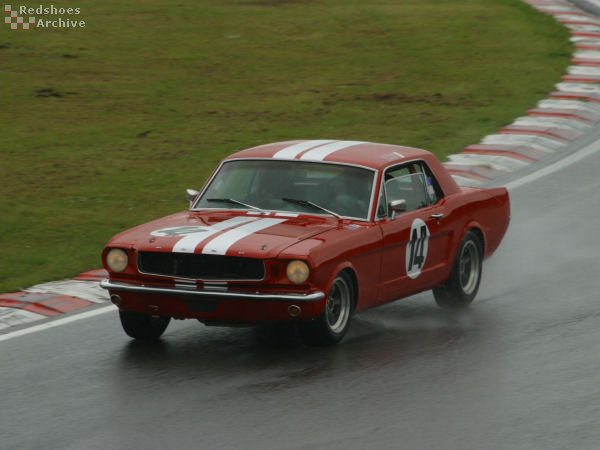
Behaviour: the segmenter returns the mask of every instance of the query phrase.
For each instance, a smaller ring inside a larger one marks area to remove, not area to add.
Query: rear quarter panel
[[[490,199],[483,211],[482,224],[484,226],[486,239],[485,246],[485,257],[489,257],[497,249],[503,238],[508,228],[510,221],[510,201],[509,194],[506,188],[500,187],[499,188],[487,189],[486,192]]]
[[[483,189],[479,188],[462,188],[455,194],[448,196],[445,200],[453,236],[447,257],[448,262],[447,271],[448,276],[462,239],[469,230],[476,229],[480,231],[483,239],[484,251],[484,258],[489,257],[498,247],[508,227],[510,219],[510,204],[508,191],[504,188]]]

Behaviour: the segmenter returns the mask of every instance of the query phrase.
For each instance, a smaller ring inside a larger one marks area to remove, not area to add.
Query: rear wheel
[[[299,324],[300,337],[305,344],[311,346],[325,346],[334,344],[340,341],[348,330],[352,311],[354,306],[354,301],[355,295],[352,283],[349,276],[342,271],[334,280],[330,289],[323,313],[313,321]]]
[[[127,335],[133,338],[143,340],[156,340],[161,336],[167,327],[170,321],[170,317],[157,315],[146,314],[123,310],[119,310],[119,315],[122,326]]]
[[[442,286],[437,287],[433,289],[434,296],[437,303],[440,307],[448,309],[458,309],[466,307],[473,301],[478,291],[481,278],[483,253],[481,243],[479,237],[473,232],[469,230],[462,241],[448,281]]]

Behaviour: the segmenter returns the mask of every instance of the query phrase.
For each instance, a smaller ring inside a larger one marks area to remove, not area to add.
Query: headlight
[[[293,260],[287,264],[286,275],[290,281],[296,284],[300,284],[306,281],[310,274],[310,270],[308,265],[306,262],[299,260]]]
[[[106,256],[106,261],[107,265],[111,271],[116,272],[122,272],[127,268],[129,261],[128,255],[123,249],[114,248],[109,250]]]

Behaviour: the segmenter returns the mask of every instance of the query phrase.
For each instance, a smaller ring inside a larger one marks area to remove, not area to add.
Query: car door
[[[451,235],[444,225],[447,214],[442,192],[428,167],[420,160],[387,169],[383,176],[378,209],[378,223],[381,228],[383,243],[382,247],[380,289],[379,298],[381,302],[393,300],[440,284]]]

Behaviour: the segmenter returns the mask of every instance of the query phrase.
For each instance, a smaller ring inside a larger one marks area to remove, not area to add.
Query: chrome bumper
[[[150,294],[175,295],[194,296],[229,299],[264,301],[314,302],[324,298],[325,294],[320,291],[309,294],[266,293],[254,292],[239,292],[220,290],[204,289],[200,290],[196,288],[192,289],[184,288],[156,286],[113,281],[106,279],[100,282],[100,287],[112,291],[121,291]]]

